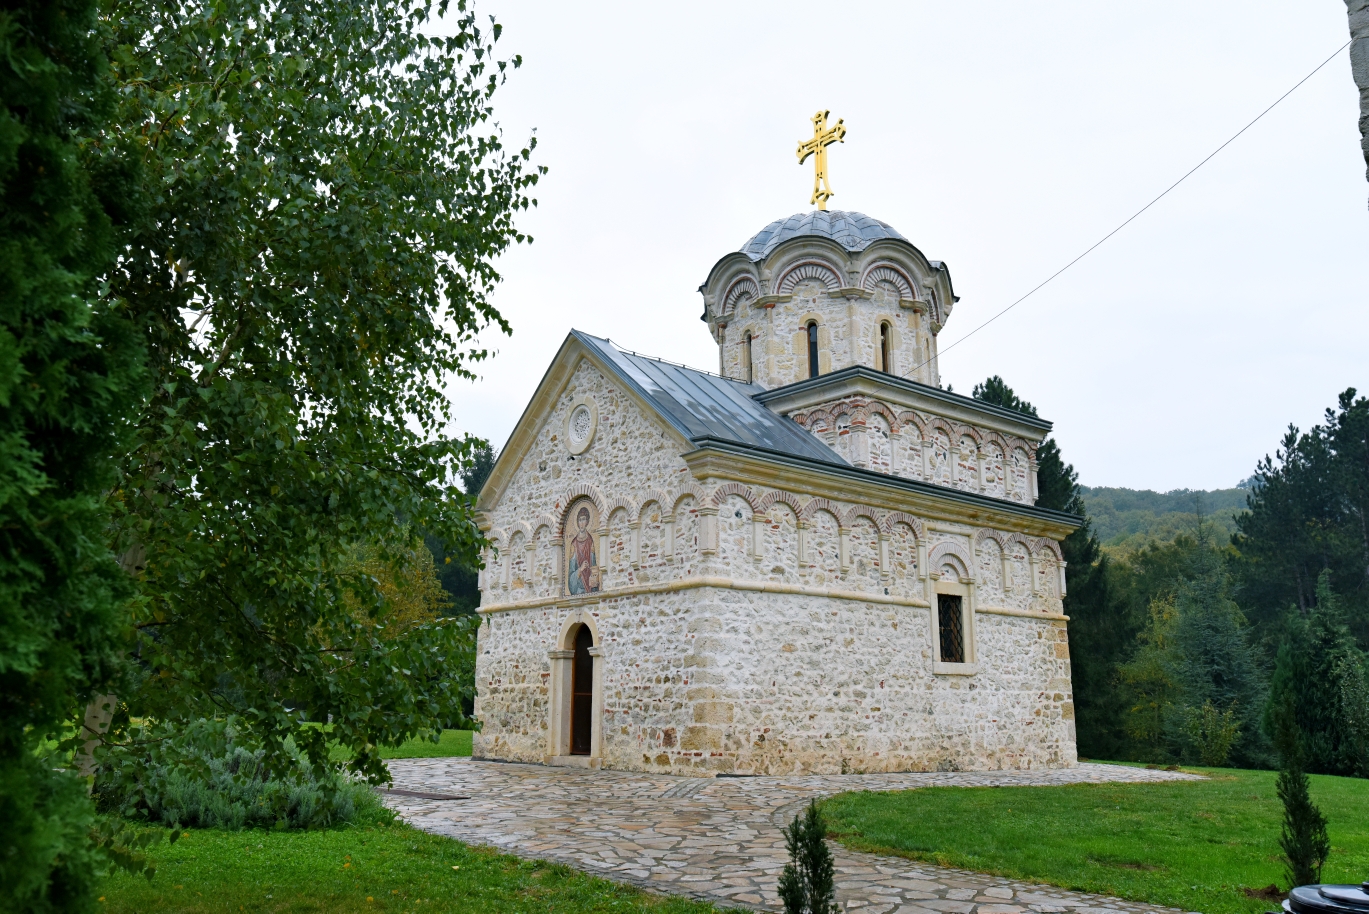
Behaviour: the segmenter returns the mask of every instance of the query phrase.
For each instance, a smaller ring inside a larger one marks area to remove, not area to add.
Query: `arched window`
[[[744,378],[747,383],[753,383],[754,379],[752,345],[752,333],[748,331],[744,336],[742,357]]]
[[[818,338],[818,324],[811,320],[807,325],[807,333],[809,377],[817,377],[819,373]]]
[[[879,352],[879,361],[877,369],[886,373],[892,373],[891,360],[891,326],[886,322],[881,322],[880,327]]]

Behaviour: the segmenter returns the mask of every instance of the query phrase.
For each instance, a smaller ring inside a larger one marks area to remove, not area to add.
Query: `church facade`
[[[491,547],[484,555],[476,672],[476,757],[699,775],[1062,767],[1077,762],[1060,542],[1080,519],[1036,506],[1035,452],[1051,424],[940,389],[936,341],[956,302],[949,272],[885,224],[857,213],[817,211],[775,222],[715,265],[700,290],[720,358],[716,375],[645,357],[579,331],[569,333],[478,498],[477,511]]]

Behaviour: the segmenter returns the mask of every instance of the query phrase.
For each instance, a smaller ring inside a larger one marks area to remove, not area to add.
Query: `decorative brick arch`
[[[554,535],[558,525],[557,519],[552,514],[543,514],[533,523],[534,537],[539,536],[544,528],[547,530],[548,536]]]
[[[864,505],[855,505],[848,509],[844,517],[839,516],[839,521],[844,529],[854,527],[854,522],[857,517],[864,517],[870,521],[878,531],[884,531],[880,516],[874,508]]]
[[[523,534],[525,540],[532,540],[532,529],[525,523],[521,521],[516,521],[507,529],[508,541],[512,544],[513,537],[519,533]]]
[[[902,427],[901,422],[892,409],[890,409],[883,401],[872,400],[867,407],[867,419],[869,414],[880,414],[885,418],[889,425],[891,434],[897,434]]]
[[[934,416],[927,420],[924,430],[924,437],[930,438],[930,433],[935,430],[940,430],[946,434],[949,443],[958,445],[958,432],[957,428],[943,418]]]
[[[1054,556],[1057,563],[1063,564],[1064,562],[1062,553],[1058,543],[1051,539],[1042,537],[1035,540],[1035,546],[1030,554],[1038,555],[1042,552],[1047,552]]]
[[[738,482],[729,482],[717,488],[711,495],[711,502],[714,507],[721,507],[726,498],[734,495],[742,498],[749,506],[753,514],[759,511],[759,501],[750,488]]]
[[[672,502],[669,496],[664,490],[653,489],[648,492],[638,508],[637,513],[639,520],[645,516],[647,507],[653,503],[658,504],[663,515],[670,515]]]
[[[982,432],[975,427],[970,425],[958,425],[956,431],[957,437],[969,437],[974,440],[977,449],[982,445],[984,436]]]
[[[719,312],[720,317],[732,314],[739,306],[760,296],[760,287],[755,278],[749,275],[742,275],[733,281],[722,298],[722,306]]]
[[[560,517],[557,527],[557,537],[564,536],[565,532],[565,522],[569,509],[578,498],[586,497],[593,501],[601,519],[606,522],[607,517],[605,500],[598,486],[587,484],[576,484],[568,489],[563,497],[564,508],[560,511]]]
[[[928,556],[928,572],[934,572],[938,571],[943,562],[949,558],[953,559],[961,566],[957,569],[957,573],[964,581],[974,581],[973,570],[975,566],[971,558],[960,544],[952,542],[941,542],[931,549]]]
[[[1018,533],[1014,533],[999,537],[999,541],[1006,553],[1009,546],[1015,543],[1021,545],[1025,554],[1029,559],[1034,553],[1034,545],[1028,538]]]
[[[991,443],[996,444],[1001,448],[1005,458],[1009,452],[1009,446],[1007,441],[1002,435],[995,431],[989,431],[983,435],[983,439],[981,446]]]
[[[913,531],[918,542],[925,542],[925,532],[922,522],[916,517],[903,512],[891,512],[884,517],[884,532],[892,534],[894,525],[901,523],[910,527]]]
[[[908,426],[912,426],[918,435],[919,439],[925,438],[925,423],[921,416],[913,411],[904,411],[898,414],[898,421],[900,429],[906,432]]]
[[[670,503],[670,513],[673,517],[677,512],[677,508],[681,500],[688,496],[693,497],[697,506],[704,506],[708,501],[702,488],[692,482],[677,489]]]
[[[635,523],[638,515],[634,506],[631,502],[624,498],[615,498],[607,504],[603,516],[603,522],[607,524],[613,513],[620,509],[626,512],[629,524]]]
[[[844,513],[840,507],[826,498],[816,497],[809,500],[804,507],[799,519],[806,523],[811,522],[818,510],[825,510],[835,518],[839,526],[839,530],[844,530],[843,517]]]
[[[802,507],[798,497],[791,493],[784,491],[774,490],[767,493],[760,498],[757,509],[759,513],[768,514],[771,507],[778,503],[786,504],[794,513],[796,520],[802,516]]]
[[[900,267],[888,261],[880,260],[873,263],[867,267],[861,282],[861,288],[873,292],[881,281],[893,285],[896,289],[900,298],[909,299],[916,299],[916,289],[915,285],[906,272]]]
[[[983,542],[987,540],[991,540],[998,544],[1000,548],[1004,548],[1004,536],[997,531],[990,529],[980,529],[975,535],[972,542],[973,550],[978,553]]]
[[[788,266],[778,279],[774,287],[777,294],[789,294],[802,282],[815,280],[823,283],[828,291],[835,291],[841,287],[841,271],[826,261],[811,259],[806,259]]]

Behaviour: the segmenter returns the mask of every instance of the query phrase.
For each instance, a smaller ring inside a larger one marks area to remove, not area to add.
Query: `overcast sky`
[[[1157,489],[1229,487],[1249,475],[1291,422],[1308,428],[1347,386],[1369,389],[1369,192],[1358,142],[1356,93],[1345,51],[1196,174],[1075,267],[961,346],[946,348],[1097,241],[1239,130],[1349,38],[1342,0],[1205,0],[1201,3],[995,2],[598,4],[487,0],[476,7],[505,25],[500,47],[525,59],[494,103],[509,142],[538,131],[537,161],[551,168],[521,224],[536,240],[504,256],[495,304],[513,325],[513,337],[490,337],[499,354],[480,368],[481,381],[453,385],[459,426],[501,447],[570,328],[609,337],[624,347],[706,369],[718,367],[697,288],[715,261],[775,219],[807,210],[813,172],[793,152],[820,106],[846,122],[846,142],[831,149],[832,208],[860,211],[891,224],[929,257],[947,262],[961,299],[941,336],[943,381],[962,394],[993,373],[1038,406],[1085,484]]]

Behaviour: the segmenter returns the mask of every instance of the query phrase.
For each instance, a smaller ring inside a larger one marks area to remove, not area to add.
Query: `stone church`
[[[1036,451],[1051,423],[943,390],[938,377],[937,340],[957,301],[947,265],[928,258],[889,225],[855,212],[814,211],[774,222],[713,266],[701,288],[705,321],[719,348],[716,375],[640,355],[575,329],[567,336],[479,495],[477,511],[491,546],[484,555],[476,672],[477,758],[702,775],[999,769],[1071,766],[1077,761],[1060,541],[1080,523],[1075,516],[1036,507]]]

